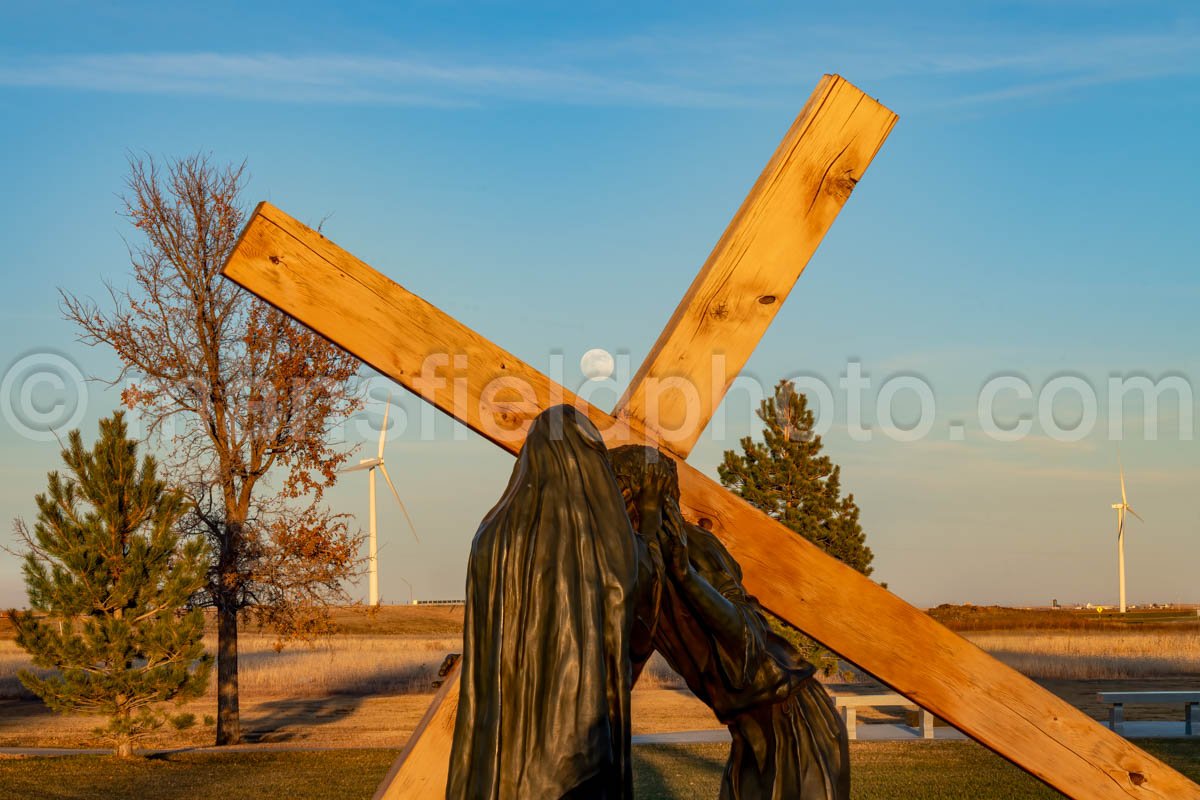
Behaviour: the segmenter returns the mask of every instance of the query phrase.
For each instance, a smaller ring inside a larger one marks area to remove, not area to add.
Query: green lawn
[[[356,797],[369,798],[399,751],[387,750],[341,750],[316,752],[232,753],[182,753],[169,756],[123,761],[107,756],[83,756],[0,760],[0,799],[91,800],[102,798],[109,800],[157,800],[163,798],[187,798],[191,800],[234,800],[238,798],[282,798],[286,800],[339,800]]]
[[[971,742],[907,742],[873,743],[852,742],[852,795],[857,800],[1027,800],[1063,797],[1050,789],[986,749]],[[663,800],[716,798],[727,747],[720,745],[695,745],[691,746],[642,746],[634,749],[638,800],[648,799]],[[1200,741],[1163,740],[1140,743],[1146,750],[1200,783]]]
[[[285,798],[289,800],[329,800],[345,798],[369,798],[397,753],[393,750],[338,750],[306,753],[190,753],[126,762],[95,756],[58,758],[0,759],[0,798],[44,798],[48,800],[187,798],[191,800],[251,798]],[[1057,794],[977,745],[965,742],[911,742],[907,743],[855,743],[852,747],[854,797],[863,800],[1025,800],[1029,798],[1055,798]],[[719,745],[667,746],[634,747],[636,796],[639,800],[716,799],[726,747]],[[1147,750],[1200,782],[1200,742],[1172,740],[1143,743]]]
[[[852,746],[852,795],[857,800],[960,800],[1057,798],[1062,796],[979,746],[963,742],[908,742],[904,743],[857,743]],[[678,798],[716,798],[727,748],[717,745],[636,748],[635,754],[640,756],[636,797],[663,800]]]

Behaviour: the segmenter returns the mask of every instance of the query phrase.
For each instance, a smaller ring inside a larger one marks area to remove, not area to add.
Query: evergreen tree
[[[873,554],[865,544],[865,534],[859,522],[859,510],[852,494],[841,496],[840,468],[822,453],[822,438],[813,432],[814,417],[803,394],[796,392],[793,384],[785,379],[777,385],[774,395],[761,403],[758,415],[765,425],[761,444],[746,436],[740,443],[743,452],[727,451],[718,471],[722,483],[754,506],[864,575],[871,575]]]
[[[205,585],[209,559],[202,538],[190,538],[182,544],[176,527],[188,508],[182,495],[157,478],[157,464],[150,455],[138,462],[136,441],[129,439],[122,412],[100,422],[100,439],[88,452],[78,431],[73,431],[61,455],[70,473],[50,472],[48,492],[36,496],[37,520],[31,531],[19,520],[16,529],[26,548],[23,570],[32,612],[9,612],[19,644],[46,673],[21,672],[18,679],[55,711],[109,716],[108,726],[95,732],[114,743],[117,755],[130,757],[134,741],[151,733],[168,716],[160,707],[166,700],[179,702],[200,696],[207,687],[211,658],[203,649],[203,609],[185,610],[190,597]]]
[[[742,453],[727,450],[718,471],[722,483],[757,508],[864,575],[871,575],[873,554],[866,544],[853,494],[841,495],[840,468],[822,453],[822,439],[813,432],[814,416],[804,395],[797,392],[790,381],[782,380],[776,387],[773,396],[763,401],[757,414],[764,424],[763,441],[759,443],[746,436],[740,442]],[[828,673],[836,669],[836,657],[777,618],[774,626],[796,645],[809,660]]]
[[[352,452],[331,435],[335,426],[361,406],[356,377],[361,363],[352,355],[220,276],[246,221],[244,165],[221,166],[198,153],[177,160],[131,159],[123,212],[138,233],[130,244],[131,288],[110,287],[108,308],[63,291],[64,316],[79,326],[83,343],[111,346],[122,367],[113,383],[127,383],[121,398],[128,408],[137,410],[148,434],[160,436],[170,454],[161,466],[173,485],[187,491],[191,511],[186,533],[207,539],[212,557],[206,588],[192,600],[215,609],[217,690],[216,745],[238,744],[241,738],[238,672],[238,617],[247,611],[279,635],[279,640],[308,639],[333,629],[332,608],[350,601],[345,586],[358,575],[361,536],[324,503],[323,496]]]

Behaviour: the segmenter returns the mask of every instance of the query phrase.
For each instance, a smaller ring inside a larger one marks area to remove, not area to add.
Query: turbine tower
[[[376,457],[363,459],[356,465],[340,471],[344,473],[364,470],[368,470],[369,500],[369,545],[368,560],[369,582],[369,606],[379,606],[378,575],[378,550],[375,469],[381,472],[403,512],[415,539],[419,542],[415,527],[399,494],[387,471],[384,461],[384,450],[387,428],[387,421],[391,398],[390,393],[385,408]]]
[[[1126,593],[1124,547],[1124,539],[1125,517],[1126,512],[1130,513],[1142,522],[1145,520],[1128,504],[1125,484],[1123,467],[1119,462],[1121,491],[1122,499],[1120,503],[1112,504],[1112,508],[1117,511],[1117,537],[1119,588],[1119,599],[1120,613],[1126,613]]]

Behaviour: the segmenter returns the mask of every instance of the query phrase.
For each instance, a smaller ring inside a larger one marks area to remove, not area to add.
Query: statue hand
[[[658,518],[661,512],[661,506],[665,497],[666,480],[661,470],[649,465],[643,477],[638,498],[638,508],[643,520]]]
[[[659,529],[659,540],[666,566],[671,575],[678,579],[684,579],[688,575],[690,568],[685,524],[681,514],[673,502],[668,502],[664,508],[663,523]]]

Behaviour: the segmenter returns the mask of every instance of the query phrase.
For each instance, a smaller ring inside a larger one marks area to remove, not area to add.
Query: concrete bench
[[[857,740],[857,708],[900,707],[919,710],[919,729],[923,739],[934,739],[934,716],[926,710],[901,695],[894,693],[864,695],[839,695],[834,698],[836,707],[840,710],[847,729],[849,740]]]
[[[1098,692],[1097,699],[1102,703],[1111,704],[1109,718],[1110,728],[1120,733],[1124,727],[1124,715],[1123,710],[1126,703],[1137,704],[1184,705],[1185,736],[1193,735],[1197,715],[1195,709],[1200,703],[1200,691],[1127,691],[1125,692]]]

